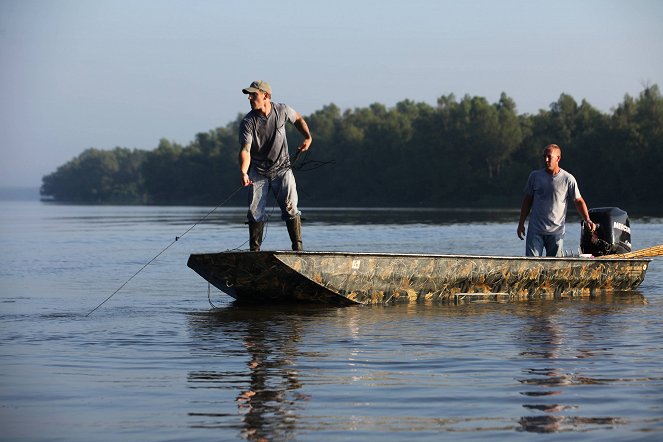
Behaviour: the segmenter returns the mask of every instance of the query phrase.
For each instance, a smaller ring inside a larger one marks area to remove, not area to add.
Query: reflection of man
[[[543,155],[547,167],[530,172],[524,191],[525,195],[522,204],[517,233],[518,237],[522,240],[525,233],[525,220],[530,214],[526,237],[526,256],[542,256],[544,247],[548,256],[562,256],[565,227],[565,221],[568,199],[573,200],[577,211],[586,225],[591,231],[595,231],[595,225],[590,219],[586,204],[580,193],[575,177],[558,166],[561,158],[561,148],[554,143],[544,148]]]
[[[295,328],[286,330],[279,328],[282,338],[273,339],[274,331],[267,320],[266,325],[257,321],[247,325],[244,340],[244,345],[250,358],[247,363],[249,384],[247,389],[243,389],[235,400],[243,416],[244,427],[241,434],[248,440],[290,440],[290,435],[295,431],[297,422],[293,409],[295,401],[306,399],[303,395],[296,393],[302,387],[298,379],[297,372],[289,367],[298,348],[291,346],[299,339]],[[242,381],[242,387],[248,386]]]
[[[242,185],[247,186],[252,185],[250,196],[248,217],[250,237],[250,250],[259,251],[261,247],[263,228],[266,217],[266,205],[270,188],[274,194],[282,212],[282,218],[286,223],[293,250],[303,250],[301,231],[300,213],[297,207],[298,197],[294,175],[291,169],[285,127],[286,122],[291,122],[304,137],[298,149],[301,152],[308,150],[313,139],[306,122],[295,110],[284,104],[271,102],[271,86],[263,81],[255,81],[247,88],[243,89],[243,93],[248,95],[252,111],[245,116],[240,125],[240,147],[239,160],[242,177]]]

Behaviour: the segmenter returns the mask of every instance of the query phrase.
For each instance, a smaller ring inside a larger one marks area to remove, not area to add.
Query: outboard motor
[[[595,232],[591,232],[583,225],[581,232],[581,249],[584,254],[590,254],[594,256],[599,256],[631,252],[631,232],[629,219],[626,212],[616,207],[605,207],[603,208],[594,208],[588,210],[591,219],[597,226]]]

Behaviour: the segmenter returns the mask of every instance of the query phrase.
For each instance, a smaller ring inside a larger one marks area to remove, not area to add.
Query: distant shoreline
[[[210,206],[213,204],[193,204],[180,202],[179,204],[150,204],[134,203],[114,204],[110,203],[70,202],[60,202],[42,198],[39,191],[39,187],[19,186],[13,187],[0,187],[0,201],[28,201],[41,202],[59,205],[96,206],[161,206],[165,207],[172,206]],[[316,210],[333,208],[353,211],[358,210],[363,210],[390,211],[395,210],[428,211],[470,211],[474,212],[489,211],[503,211],[516,212],[520,209],[510,206],[502,206],[498,205],[485,207],[481,206],[455,207],[422,207],[380,206],[361,205],[359,206],[319,206],[310,204],[306,204],[306,210]],[[658,207],[629,207],[624,209],[633,217],[659,217],[663,216],[663,211]],[[234,207],[244,209],[246,208],[242,205],[231,206]],[[569,210],[569,216],[574,217],[573,211]]]
[[[0,187],[0,201],[39,201],[40,199],[39,187],[19,186],[14,187]]]

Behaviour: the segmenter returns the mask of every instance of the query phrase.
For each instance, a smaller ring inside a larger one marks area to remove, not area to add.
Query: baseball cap
[[[257,80],[252,82],[249,87],[241,90],[245,94],[253,93],[255,92],[262,91],[271,94],[271,89],[270,85],[266,82],[261,80]]]

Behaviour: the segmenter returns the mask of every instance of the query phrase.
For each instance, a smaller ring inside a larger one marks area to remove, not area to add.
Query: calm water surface
[[[179,240],[94,313],[87,315],[145,264],[209,212],[211,208],[46,206],[35,202],[0,202],[0,426],[3,440],[74,441],[139,440],[143,441],[298,440],[361,441],[518,439],[591,440],[662,440],[663,436],[663,258],[655,258],[638,292],[589,300],[338,308],[238,307],[186,267],[189,253],[245,248],[244,209],[220,209]],[[338,209],[305,211],[304,246],[310,250],[331,250],[522,255],[525,244],[515,237],[517,211],[419,211]],[[663,244],[663,220],[659,218],[631,219],[634,249]],[[288,249],[286,227],[279,221],[267,225],[266,249]],[[567,249],[578,247],[579,226],[572,218],[566,240]]]

